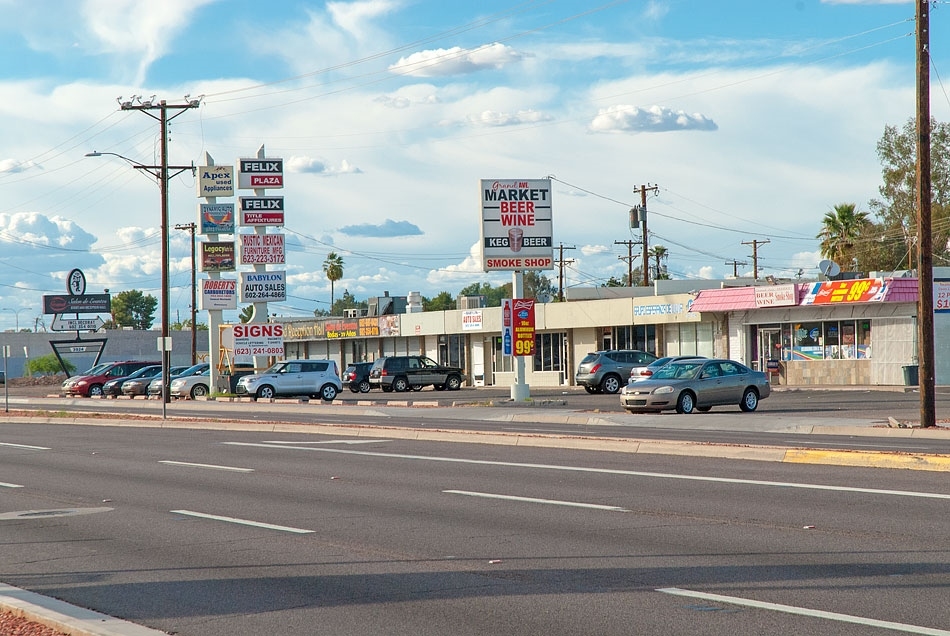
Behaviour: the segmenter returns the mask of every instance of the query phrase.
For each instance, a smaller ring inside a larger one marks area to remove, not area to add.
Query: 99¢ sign
[[[512,355],[519,356],[533,356],[535,351],[535,299],[512,299],[512,328],[513,338]]]

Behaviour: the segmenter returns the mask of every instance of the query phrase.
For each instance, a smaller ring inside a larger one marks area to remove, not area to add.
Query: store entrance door
[[[760,327],[758,331],[758,369],[769,374],[771,378],[777,379],[779,366],[778,362],[781,358],[781,327]]]

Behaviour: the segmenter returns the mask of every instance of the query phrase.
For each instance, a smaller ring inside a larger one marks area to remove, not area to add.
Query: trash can
[[[908,365],[902,367],[904,384],[906,386],[918,386],[919,384],[918,365]]]

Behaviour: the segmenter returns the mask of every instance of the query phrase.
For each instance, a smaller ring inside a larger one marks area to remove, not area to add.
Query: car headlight
[[[665,394],[674,392],[674,388],[671,386],[663,386],[658,388],[653,391],[654,394]]]

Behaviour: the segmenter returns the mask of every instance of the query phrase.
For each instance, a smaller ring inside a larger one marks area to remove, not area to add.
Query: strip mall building
[[[588,352],[605,349],[642,349],[661,356],[688,354],[730,358],[773,374],[773,382],[793,386],[824,385],[901,385],[907,382],[908,369],[917,364],[917,278],[884,276],[871,278],[772,285],[740,279],[721,281],[655,281],[651,288],[597,288],[568,290],[567,302],[537,304],[535,310],[535,354],[525,362],[528,386],[573,386],[573,370]],[[411,311],[407,313],[337,319],[283,319],[286,357],[334,358],[343,368],[353,361],[369,361],[384,355],[419,354],[466,369],[470,384],[508,386],[514,381],[513,358],[502,354],[502,308],[490,307],[431,312]],[[938,355],[950,335],[950,268],[935,268],[935,342]],[[936,384],[950,384],[950,356],[936,355]]]

